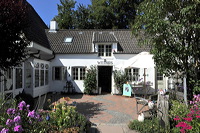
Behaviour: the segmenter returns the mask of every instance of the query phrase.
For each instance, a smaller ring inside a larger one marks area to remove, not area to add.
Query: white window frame
[[[77,66],[73,66],[75,67],[72,67],[71,75],[72,75],[73,80],[84,80],[85,78],[86,71],[86,67],[82,67],[81,65],[81,67]],[[82,72],[81,74],[81,69],[83,69],[83,74]],[[77,70],[78,71],[74,72],[75,68]],[[80,75],[82,74],[82,76]],[[78,75],[75,75],[76,74]]]
[[[98,56],[101,57],[111,57],[112,55],[112,44],[98,44]],[[100,53],[100,47],[103,47],[103,51],[102,52],[103,54]],[[109,49],[107,47],[108,45]],[[107,56],[107,54],[108,54],[108,55]]]
[[[157,71],[157,79],[158,81],[162,81],[164,78],[162,73],[161,75],[161,73]]]
[[[35,83],[34,88],[45,86],[49,84],[49,64],[44,62],[35,62],[34,71],[34,76],[35,80],[34,81]],[[40,85],[36,86],[36,70],[40,71],[39,72],[39,78],[38,81],[39,79],[39,84]],[[46,71],[48,71],[48,75],[46,78]],[[48,65],[48,68],[44,67],[47,65]],[[40,76],[43,76],[43,81],[42,81],[42,77]],[[44,83],[42,85],[41,81],[42,82]],[[43,68],[42,66],[43,63]],[[43,75],[42,74],[43,71]],[[46,82],[47,80],[47,84]]]
[[[53,66],[52,69],[52,80],[65,80],[66,79],[67,67],[61,66]],[[56,74],[56,69],[60,69],[59,72],[59,76],[60,77],[56,78],[57,72]]]
[[[127,73],[128,77],[128,81],[134,82],[132,81],[138,81],[139,79],[139,73],[140,69],[138,68],[126,68],[125,70]]]

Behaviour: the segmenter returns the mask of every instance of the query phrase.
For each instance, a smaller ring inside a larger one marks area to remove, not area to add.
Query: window
[[[15,86],[16,84],[16,89],[22,88],[22,68],[16,68],[16,83]]]
[[[126,72],[128,76],[128,80],[131,81],[138,81],[139,79],[139,69],[137,68],[129,68],[131,69],[126,69]]]
[[[45,85],[48,85],[49,79],[49,65],[47,63],[45,66]]]
[[[61,67],[55,67],[55,80],[61,80]]]
[[[52,70],[53,73],[52,75],[53,77],[52,76],[53,80],[62,80],[66,79],[66,74],[67,70],[66,67],[53,67],[53,72]]]
[[[44,85],[48,85],[48,82],[49,78],[48,80],[49,72],[49,65],[44,63],[35,63],[35,87],[44,86]]]
[[[112,50],[112,45],[98,45],[98,56],[111,56]]]
[[[41,64],[40,73],[40,86],[43,86],[44,84],[44,64]]]
[[[84,80],[85,78],[85,74],[86,68],[84,67],[73,67],[72,70],[72,75],[74,80]]]
[[[157,80],[163,80],[163,74],[159,72],[157,72]]]
[[[72,43],[73,37],[66,37],[64,40],[65,43]]]
[[[40,77],[39,72],[39,63],[36,63],[35,66],[35,87],[39,87],[39,75]]]
[[[26,62],[25,66],[26,64],[26,71],[25,69],[26,75],[25,79],[26,77],[25,81],[26,80],[25,84],[26,82],[25,86],[26,84],[26,88],[31,88],[31,78],[32,80],[31,76],[32,78],[31,73],[31,63],[30,62]]]
[[[4,91],[8,91],[13,89],[13,69],[7,69],[9,70],[5,71],[4,76],[5,80],[3,80],[4,84]]]

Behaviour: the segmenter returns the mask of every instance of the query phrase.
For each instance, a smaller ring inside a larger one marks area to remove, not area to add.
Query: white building
[[[6,97],[14,97],[17,95],[23,90],[35,97],[42,95],[48,92],[61,92],[66,86],[67,81],[70,81],[76,92],[81,93],[85,92],[83,82],[86,71],[92,65],[98,67],[98,74],[97,78],[98,82],[97,87],[101,87],[103,92],[106,92],[114,94],[118,93],[115,86],[113,72],[119,65],[123,64],[128,60],[141,52],[150,50],[150,48],[138,46],[136,40],[132,35],[131,30],[98,30],[94,29],[88,30],[89,29],[81,30],[59,30],[55,21],[51,21],[50,28],[49,30],[33,8],[31,8],[31,16],[32,24],[30,28],[30,33],[26,36],[31,42],[28,48],[30,51],[30,57],[20,66],[2,73],[5,75],[1,77],[0,90],[4,95]],[[146,71],[146,81],[151,81],[151,89],[166,88],[166,81],[162,75],[157,76],[155,68],[148,68]],[[142,68],[136,68],[132,67],[127,69],[130,76],[130,81],[137,81],[143,77],[144,69]]]

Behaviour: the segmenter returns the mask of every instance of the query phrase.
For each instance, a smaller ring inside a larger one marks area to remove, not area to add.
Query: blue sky
[[[34,8],[39,15],[48,26],[50,24],[50,20],[52,20],[54,16],[58,14],[57,8],[57,4],[61,3],[60,2],[60,0],[27,0]],[[91,1],[89,0],[74,0],[77,1],[77,4],[80,4],[78,3],[86,5],[91,4]]]

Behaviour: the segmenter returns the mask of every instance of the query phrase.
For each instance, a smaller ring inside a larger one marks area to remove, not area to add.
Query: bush
[[[177,112],[175,116],[172,120],[173,124],[173,129],[171,130],[175,133],[179,133],[179,132],[183,133],[187,132],[188,133],[195,133],[200,132],[200,94],[198,95],[194,95],[193,101],[190,101],[190,105],[186,112],[183,112],[183,114],[178,114]],[[179,108],[175,110],[178,112],[182,111],[182,108]]]
[[[128,81],[127,76],[128,78],[127,74],[120,71],[115,70],[114,73],[114,81],[117,88],[118,90],[119,88],[122,93],[123,88],[123,84],[124,84]]]
[[[140,131],[142,133],[167,133],[168,131],[161,127],[160,128],[159,120],[156,118],[152,118],[154,119],[145,119],[144,122],[139,122],[138,120],[134,120],[131,122],[130,122],[128,126],[130,129]]]
[[[46,128],[44,127],[42,115],[39,115],[41,114],[35,112],[34,110],[30,111],[29,109],[30,105],[28,105],[23,101],[19,103],[17,107],[13,108],[8,108],[4,117],[5,118],[6,118],[1,125],[2,126],[0,130],[1,130],[2,133],[13,132],[17,132],[22,133],[20,132],[31,133],[46,132]]]
[[[34,108],[34,97],[33,99],[32,95],[28,94],[23,91],[23,92],[19,94],[14,98],[17,100],[17,104],[18,103],[22,101],[25,101],[26,104],[30,105],[30,110],[33,110]]]
[[[95,90],[97,87],[97,78],[96,80],[97,72],[97,68],[95,66],[91,66],[90,69],[87,70],[86,76],[84,80],[84,88],[85,86],[84,92],[87,94],[92,94],[93,90]]]
[[[86,132],[90,129],[87,128],[90,127],[90,123],[89,122],[86,118],[86,117],[76,111],[76,107],[72,106],[68,106],[65,104],[59,103],[56,107],[55,112],[53,112],[49,113],[50,117],[49,123],[50,123],[52,131],[53,132],[60,131],[58,132],[72,131],[74,130],[78,132]]]

